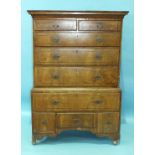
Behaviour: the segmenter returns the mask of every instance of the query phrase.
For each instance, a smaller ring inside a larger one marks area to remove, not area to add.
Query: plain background
[[[21,60],[21,83],[22,87],[21,91],[22,91],[21,97],[22,105],[22,112],[30,113],[30,91],[33,86],[33,78],[32,73],[33,65],[32,58],[33,54],[32,47],[32,20],[31,16],[27,12],[27,10],[99,10],[120,10],[129,11],[129,14],[124,18],[123,29],[122,46],[121,63],[121,67],[120,86],[122,90],[122,121],[124,122],[128,119],[133,119],[134,99],[134,32],[133,27],[134,23],[133,0],[116,0],[118,1],[110,0],[54,0],[32,0],[26,1],[28,0],[22,0],[21,7],[21,28],[22,34],[21,43],[22,47]]]

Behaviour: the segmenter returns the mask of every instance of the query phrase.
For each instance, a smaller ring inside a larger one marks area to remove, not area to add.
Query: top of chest
[[[63,31],[120,31],[121,29],[121,22],[123,18],[128,12],[126,11],[40,11],[34,10],[36,11],[29,11],[31,10],[27,11],[31,14],[34,20],[34,30],[38,30]]]

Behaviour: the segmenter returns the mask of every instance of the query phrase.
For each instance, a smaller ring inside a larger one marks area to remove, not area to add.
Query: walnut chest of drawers
[[[122,37],[122,25],[123,17],[129,12],[123,11],[44,11],[27,11],[33,16],[33,31],[34,79],[34,87],[31,92],[32,106],[32,141],[34,145],[37,139],[39,139],[45,136],[55,136],[61,132],[67,130],[72,130],[89,131],[101,137],[110,137],[116,145],[120,138],[121,97],[121,91],[119,87],[120,67],[121,35]]]

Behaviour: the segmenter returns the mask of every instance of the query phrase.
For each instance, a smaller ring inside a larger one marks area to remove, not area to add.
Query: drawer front
[[[98,126],[98,132],[101,133],[106,133],[104,134],[108,133],[106,134],[111,133],[115,133],[119,132],[120,120],[119,118],[121,117],[119,115],[121,114],[118,112],[105,112],[103,113],[98,113],[98,123],[99,121]]]
[[[120,31],[121,27],[121,22],[119,21],[96,21],[90,20],[92,21],[79,21],[79,30],[82,31],[102,31],[106,30],[113,31]]]
[[[61,48],[43,47],[36,47],[35,50],[35,64],[46,65],[88,65],[118,65],[119,63],[119,48],[112,47],[96,48]]]
[[[33,129],[33,133],[38,133],[36,132],[41,133],[45,133],[49,132],[54,133],[55,129],[55,114],[53,113],[32,113]]]
[[[54,32],[36,32],[34,42],[35,42],[35,46],[120,46],[120,32],[113,32],[91,33],[83,33],[85,32],[80,33],[72,32],[66,33],[60,32],[62,33]]]
[[[34,70],[34,77],[35,86],[95,86],[116,87],[118,84],[118,67],[35,67]]]
[[[106,92],[98,92],[97,90],[94,94],[94,92],[71,92],[63,93],[65,92],[55,93],[33,93],[32,98],[33,111],[40,111],[38,112],[45,111],[57,111],[62,110],[66,111],[67,110],[71,111],[84,110],[91,110],[114,111],[119,111],[120,103],[120,93]]]
[[[76,129],[80,128],[84,129],[95,128],[96,124],[95,125],[96,121],[96,117],[95,114],[91,113],[77,113],[79,114],[73,113],[58,113],[57,116],[57,128],[60,129]]]
[[[76,26],[76,20],[65,20],[49,19],[48,20],[42,19],[35,19],[34,22],[34,30],[52,30],[56,31],[61,30],[67,31],[71,30],[75,30],[77,29]]]

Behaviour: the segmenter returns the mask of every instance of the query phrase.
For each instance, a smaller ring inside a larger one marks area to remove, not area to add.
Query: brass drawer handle
[[[103,25],[100,23],[99,23],[95,26],[97,26],[97,29],[103,29]]]
[[[98,43],[102,43],[103,42],[103,38],[96,38],[96,42]]]
[[[95,100],[94,103],[97,104],[103,104],[104,102],[103,101],[98,99],[99,100]]]
[[[60,101],[56,100],[52,100],[51,102],[53,105],[57,105],[60,104]]]
[[[54,80],[58,80],[59,78],[59,74],[53,74],[52,77]]]
[[[55,28],[59,28],[59,25],[52,25],[54,29]]]
[[[101,53],[97,52],[96,55],[96,59],[98,60],[102,58]]]
[[[73,121],[74,123],[79,125],[81,122],[82,121],[78,118],[74,118]]]
[[[95,78],[97,80],[101,80],[102,78],[102,76],[100,75],[96,75]]]
[[[61,56],[57,53],[54,53],[53,55],[53,59],[58,60],[60,57]]]
[[[47,125],[48,123],[48,121],[46,120],[42,120],[41,123],[43,125]]]
[[[55,36],[53,39],[52,37],[52,41],[55,43],[59,43],[60,40],[59,37]]]
[[[109,121],[106,122],[107,125],[111,125],[113,123]]]

